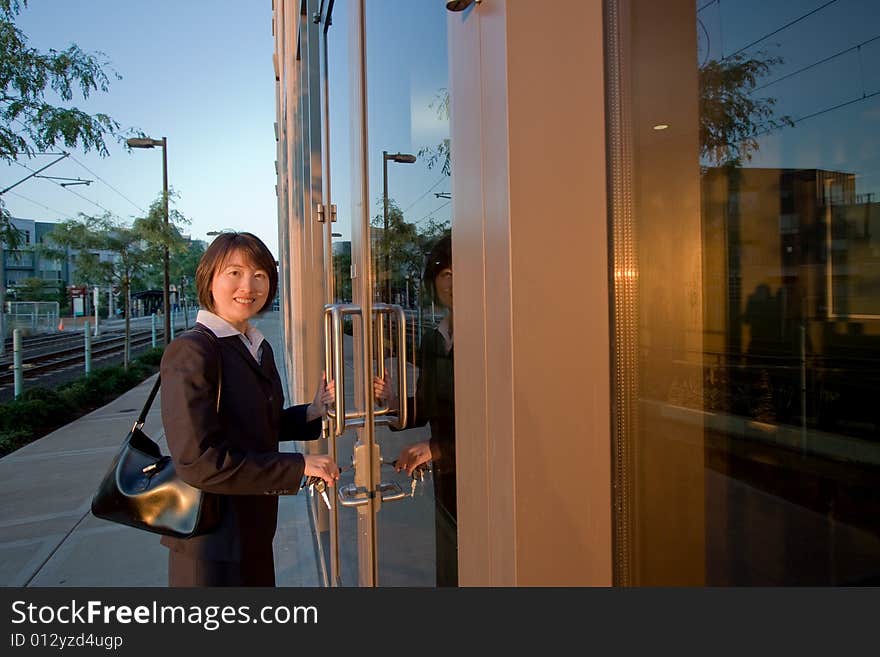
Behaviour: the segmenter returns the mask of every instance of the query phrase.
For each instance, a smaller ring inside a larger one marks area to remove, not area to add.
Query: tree
[[[445,137],[437,146],[425,147],[419,150],[418,157],[425,160],[429,169],[432,169],[439,164],[441,168],[442,173],[447,176],[451,176],[451,158],[450,139]],[[429,108],[434,109],[438,119],[444,121],[448,122],[450,115],[450,97],[448,89],[442,88],[437,94],[432,102],[430,103]]]
[[[161,193],[152,204],[146,216],[142,221],[141,226],[146,232],[147,242],[144,247],[148,252],[148,264],[140,273],[142,283],[148,288],[161,288],[164,283],[164,263],[163,259],[165,246],[169,247],[169,274],[170,284],[175,284],[175,262],[184,256],[189,243],[181,234],[179,226],[191,223],[184,215],[174,208],[169,206],[169,216],[167,225],[165,222],[163,197]],[[179,196],[171,189],[169,193],[169,202]]]
[[[119,124],[106,114],[98,113],[91,115],[79,109],[51,103],[46,96],[53,93],[64,105],[72,101],[76,91],[85,100],[95,91],[108,92],[111,77],[121,78],[111,67],[103,52],[87,53],[74,44],[61,51],[53,49],[45,52],[29,47],[27,37],[15,24],[15,20],[28,0],[0,0],[0,128],[0,158],[10,163],[19,154],[31,155],[61,145],[70,148],[80,147],[87,152],[93,150],[104,156],[109,155],[104,137],[118,134]],[[17,236],[11,233],[7,212],[0,198],[0,220],[4,240],[11,245],[16,244]]]
[[[169,269],[170,280],[177,285],[182,298],[197,299],[197,293],[195,285],[195,275],[198,264],[205,251],[204,243],[200,241],[187,241],[182,249],[171,254]]]
[[[424,226],[413,223],[407,223],[402,211],[393,199],[388,200],[388,234],[374,240],[373,245],[373,259],[378,263],[379,280],[390,278],[392,297],[388,302],[393,302],[394,291],[404,290],[407,279],[415,275],[420,279],[424,264],[424,258],[435,241],[445,232],[449,230],[449,222],[439,222],[431,217]],[[372,219],[373,228],[381,230],[384,226],[384,216],[381,212]],[[386,262],[389,262],[390,271],[384,272]]]
[[[75,283],[91,285],[113,285],[118,287],[122,296],[125,313],[125,335],[124,364],[127,369],[130,359],[130,291],[134,278],[156,262],[157,254],[160,259],[165,246],[175,252],[182,250],[184,241],[174,223],[164,224],[164,206],[161,198],[152,204],[147,216],[136,219],[130,226],[109,213],[96,217],[80,214],[78,218],[59,223],[46,237],[54,245],[78,250],[77,254],[72,257],[77,269]],[[66,257],[63,249],[52,252],[47,249],[53,257]],[[100,251],[111,253],[112,258],[101,260]],[[180,221],[186,221],[176,210],[172,216]]]
[[[752,95],[759,80],[768,74],[775,65],[782,63],[782,59],[777,57],[762,57],[762,52],[755,57],[748,57],[744,52],[720,60],[711,59],[701,66],[699,72],[700,94],[700,140],[701,154],[711,165],[738,167],[751,159],[752,155],[759,147],[757,136],[787,126],[793,126],[794,122],[787,116],[775,117],[776,98],[757,98]]]
[[[58,294],[58,286],[55,280],[49,281],[34,277],[30,277],[18,281],[15,285],[15,301],[59,301]]]

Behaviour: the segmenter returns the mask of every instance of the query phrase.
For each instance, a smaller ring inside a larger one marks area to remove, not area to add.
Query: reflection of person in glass
[[[431,461],[433,465],[435,496],[436,570],[437,586],[457,586],[457,544],[453,348],[453,288],[451,262],[451,238],[447,235],[437,241],[428,256],[423,279],[433,300],[444,308],[446,313],[439,325],[423,334],[417,365],[419,370],[415,399],[409,399],[407,429],[430,424],[431,439],[403,447],[394,466],[411,476],[416,468]],[[386,382],[376,381],[377,396],[384,397],[391,386],[386,374]],[[389,405],[396,406],[396,400],[391,400]]]

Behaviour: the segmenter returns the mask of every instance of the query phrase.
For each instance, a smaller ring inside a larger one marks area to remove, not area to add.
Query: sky
[[[275,195],[275,97],[271,0],[30,0],[17,21],[34,46],[43,49],[77,44],[86,51],[102,51],[123,79],[111,81],[110,91],[75,103],[89,112],[107,112],[125,129],[136,128],[154,138],[168,137],[169,183],[179,196],[175,206],[193,223],[186,229],[194,238],[207,239],[208,230],[241,229],[257,233],[277,256],[277,203]],[[822,114],[828,108],[880,90],[880,38],[880,10],[875,0],[838,0],[749,49],[784,58],[764,80],[769,82],[827,57],[828,61],[769,86],[764,93],[777,99],[777,113],[797,118],[819,112],[796,127],[765,136],[750,166],[822,168],[857,173],[859,192],[880,192],[880,152],[873,138],[880,113],[880,95]],[[415,154],[448,136],[448,122],[440,119],[430,105],[447,85],[446,23],[449,14],[435,1],[385,0],[367,5],[367,40],[370,191],[373,212],[381,212],[382,150]],[[72,150],[72,156],[43,174],[93,180],[92,184],[62,188],[47,179],[31,179],[4,195],[12,216],[49,221],[110,211],[125,220],[142,214],[162,191],[161,149],[127,151],[111,139],[107,158]],[[698,0],[702,58],[725,56],[826,3],[814,0],[714,2]],[[331,171],[343,240],[349,236],[349,123],[345,2],[337,2],[330,51],[330,91]],[[449,220],[451,207],[443,194],[449,192],[449,180],[422,158],[414,165],[389,163],[389,194],[405,212],[407,221]],[[30,173],[22,165],[0,165],[0,185],[7,187]],[[19,161],[33,169],[52,161],[50,155]],[[838,56],[834,55],[862,41],[863,48]]]
[[[448,87],[447,13],[442,5],[430,0],[383,0],[367,4],[366,17],[367,101],[370,204],[373,217],[380,213],[383,190],[383,151],[416,155],[423,149],[435,147],[449,136],[449,119],[437,112],[437,101]],[[333,203],[338,207],[338,222],[334,227],[346,240],[350,237],[352,219],[350,203],[351,191],[346,182],[351,178],[350,122],[350,92],[347,2],[335,3],[328,51],[330,158]],[[427,158],[419,157],[414,164],[388,162],[388,196],[403,211],[405,220],[422,228],[432,218],[441,223],[451,218],[450,179],[436,166],[430,168]]]
[[[183,230],[194,238],[210,240],[206,232],[227,229],[249,230],[260,236],[277,256],[277,204],[275,194],[275,103],[271,0],[30,0],[16,21],[34,47],[64,49],[73,42],[88,52],[102,51],[122,80],[112,79],[109,93],[94,93],[86,102],[77,97],[73,104],[91,113],[105,112],[118,121],[123,132],[133,127],[156,139],[168,138],[168,183],[179,196],[174,206],[192,222]],[[44,171],[42,175],[87,179],[95,182],[63,188],[48,179],[30,179],[3,195],[12,216],[56,222],[83,213],[95,215],[108,211],[125,220],[142,215],[162,192],[162,149],[127,151],[111,137],[108,142],[109,158],[70,148],[71,157]],[[5,164],[0,165],[0,184],[4,188],[31,174],[24,166]],[[32,170],[49,163],[54,156],[18,159]]]
[[[774,99],[776,116],[789,116],[797,126],[773,132],[759,139],[760,148],[747,166],[817,169],[855,173],[857,194],[873,193],[875,202],[880,196],[880,144],[876,138],[880,120],[880,3],[876,0],[776,0],[740,0],[729,2],[698,0],[699,60],[727,57],[743,48],[749,54],[779,59],[761,80],[755,96]]]

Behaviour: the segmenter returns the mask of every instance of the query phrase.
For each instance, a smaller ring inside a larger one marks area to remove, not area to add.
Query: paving
[[[152,377],[109,404],[0,459],[0,585],[8,587],[98,587],[161,587],[167,585],[167,549],[160,545],[157,535],[94,518],[89,511],[90,498],[144,403],[156,378]],[[307,496],[299,495],[280,497],[279,522],[275,542],[277,586],[321,586],[320,570]],[[255,322],[271,343],[285,384],[281,321],[278,313],[269,313]],[[144,431],[166,449],[160,414],[160,401],[158,397],[148,416]],[[300,449],[300,445],[290,444],[289,449]]]

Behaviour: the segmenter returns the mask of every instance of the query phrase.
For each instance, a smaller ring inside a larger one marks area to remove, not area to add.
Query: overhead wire
[[[722,59],[729,59],[774,35],[779,33],[829,6],[839,1],[837,0],[828,0],[826,3],[804,14],[774,30],[755,40],[731,54]]]
[[[53,183],[72,194],[92,204],[108,213],[113,214],[114,213],[95,201],[91,200],[68,187],[63,186],[59,183],[53,180],[49,181]],[[16,160],[13,160],[16,164],[32,172],[34,171],[29,167]]]
[[[798,118],[792,121],[796,124],[801,122],[832,111],[838,109],[875,97],[880,95],[880,90],[867,94],[865,94],[855,99],[849,100],[829,108],[812,113]]]
[[[420,219],[412,223],[418,224],[427,219],[433,216],[434,213],[447,206],[451,203],[451,199],[434,209]]]
[[[720,3],[719,2],[719,0],[710,0],[697,9],[697,13],[701,12],[710,6],[714,4]]]
[[[420,196],[408,205],[406,209],[401,212],[404,214],[434,189],[444,180],[448,178],[444,173],[433,185]]]
[[[71,155],[70,159],[77,163],[93,176],[120,196],[141,212],[146,214],[146,211],[125,195],[90,169],[84,164]]]
[[[802,68],[787,74],[773,80],[752,90],[751,93],[753,93],[789,78],[813,68],[852,51],[861,49],[861,47],[880,39],[880,35],[876,36],[817,61]]]
[[[8,194],[18,197],[33,204],[37,205],[66,218],[70,219],[74,218],[69,215],[70,214],[65,213],[41,203],[19,193],[13,191],[9,191]]]
[[[113,186],[90,169],[84,164],[68,153],[69,158],[78,164],[96,178],[131,204],[141,212],[146,213],[144,209],[139,206]],[[65,187],[63,188],[88,202],[93,204],[107,212],[111,212],[99,204]],[[30,129],[28,125],[20,119],[16,118],[15,121],[27,129]],[[33,155],[48,155],[53,153],[36,153]],[[16,153],[16,155],[31,155],[28,153]],[[19,162],[15,161],[18,165],[29,168]]]

